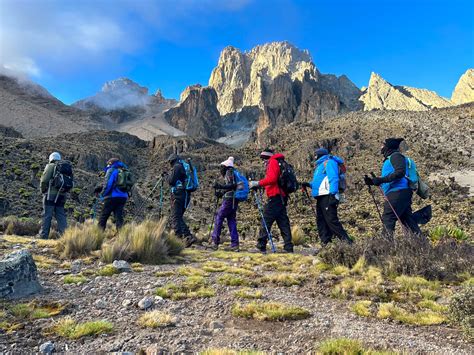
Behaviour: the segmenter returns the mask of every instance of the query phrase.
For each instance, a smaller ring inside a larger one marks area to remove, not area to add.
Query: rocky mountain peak
[[[136,92],[137,94],[148,95],[148,88],[140,86],[139,84],[135,82],[130,79],[123,77],[117,79],[106,82],[102,87],[101,91],[105,93],[112,93],[116,95],[120,95],[124,92]]]
[[[451,100],[455,104],[461,104],[470,102],[474,102],[474,69],[468,69],[460,78],[452,94]]]

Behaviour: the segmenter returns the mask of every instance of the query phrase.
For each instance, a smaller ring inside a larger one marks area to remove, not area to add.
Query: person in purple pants
[[[213,187],[216,191],[216,196],[223,196],[223,201],[216,216],[215,225],[212,235],[212,245],[211,247],[214,251],[218,249],[220,242],[220,237],[224,221],[226,218],[231,238],[231,246],[226,250],[238,252],[239,250],[239,237],[237,227],[236,215],[238,206],[238,202],[235,198],[235,192],[237,185],[235,181],[234,168],[234,157],[229,157],[228,159],[220,164],[221,168],[220,170],[221,174],[224,179],[224,184],[215,183]]]

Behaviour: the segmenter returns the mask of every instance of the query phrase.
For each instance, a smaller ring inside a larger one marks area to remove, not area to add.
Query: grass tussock
[[[131,223],[124,226],[119,232],[116,238],[107,243],[103,246],[101,254],[102,260],[109,263],[115,260],[124,260],[132,262],[138,262],[146,264],[160,264],[168,261],[170,257],[175,256],[180,254],[184,247],[183,242],[172,233],[165,230],[166,224],[166,219],[163,219],[158,222],[150,220],[146,220],[139,224],[135,223]]]
[[[277,274],[272,274],[264,276],[259,279],[259,283],[268,283],[276,286],[289,287],[297,285],[301,285],[304,282],[305,278],[303,275],[299,275],[287,273],[279,273]]]
[[[237,350],[221,348],[211,348],[198,353],[200,354],[198,355],[265,355],[265,353],[263,352],[252,350]]]
[[[189,266],[182,266],[184,267],[180,267],[177,271],[179,275],[184,276],[206,276],[207,274],[204,270]]]
[[[217,279],[218,283],[227,286],[251,286],[252,282],[248,279],[244,277],[225,273],[225,274],[222,275]]]
[[[273,302],[260,302],[262,303],[253,302],[243,305],[239,303],[234,304],[231,311],[233,316],[264,321],[276,321],[295,320],[304,319],[310,317],[310,312],[307,310],[300,307],[284,305],[284,304]]]
[[[63,258],[75,258],[89,254],[93,251],[100,249],[105,238],[105,234],[97,225],[90,223],[84,223],[68,228],[58,242],[57,248]]]
[[[157,288],[156,295],[174,300],[179,300],[193,298],[206,298],[215,296],[215,291],[209,287],[204,277],[198,276],[189,276],[180,284],[169,283],[162,287]]]
[[[0,232],[7,235],[26,236],[34,236],[38,234],[40,230],[40,221],[32,218],[11,216],[7,216],[0,219]]]
[[[35,261],[36,266],[40,269],[50,269],[57,266],[59,262],[57,260],[47,257],[43,255],[34,254],[33,256],[33,260]]]
[[[116,268],[111,264],[103,266],[101,269],[98,270],[96,274],[99,276],[112,276],[120,273],[118,269]]]
[[[35,301],[28,303],[21,303],[13,305],[7,307],[5,311],[2,311],[3,315],[1,318],[9,319],[13,318],[17,320],[28,320],[44,318],[49,318],[55,316],[59,314],[65,309],[65,305],[55,302],[36,302]]]
[[[428,310],[424,311],[415,312],[411,313],[402,308],[397,306],[392,303],[381,303],[378,310],[377,317],[383,319],[391,319],[399,321],[402,323],[414,325],[435,325],[444,323],[446,321],[446,317],[439,313]]]
[[[168,270],[164,271],[159,271],[155,273],[155,276],[158,277],[169,277],[174,275],[175,273],[175,272],[171,270]]]
[[[320,343],[317,350],[317,354],[324,355],[389,355],[393,355],[400,354],[399,352],[387,350],[375,350],[368,348],[364,347],[362,343],[358,340],[351,339],[345,338],[337,338],[333,339],[328,339]]]
[[[474,286],[470,285],[465,285],[459,293],[455,294],[452,298],[449,305],[449,317],[452,322],[460,327],[464,334],[467,339],[472,342],[474,341]]]
[[[219,261],[207,261],[209,262],[205,262],[202,266],[202,270],[203,270],[206,272],[214,273],[218,272],[222,272],[226,271],[229,266],[227,265],[229,264]]]
[[[85,276],[81,275],[65,275],[63,279],[64,284],[76,284],[83,283],[87,281],[87,279]]]
[[[174,325],[176,321],[174,317],[170,314],[165,312],[159,311],[150,311],[152,312],[147,312],[140,316],[137,322],[141,327],[148,328],[153,328],[166,327]]]
[[[239,290],[234,293],[235,297],[243,299],[260,299],[264,296],[263,295],[262,291],[258,290],[253,290],[249,288],[244,288]]]
[[[294,225],[291,230],[292,241],[295,246],[306,245],[309,239],[307,235],[299,225]]]
[[[358,316],[369,317],[371,314],[370,307],[372,303],[372,301],[368,300],[363,300],[355,303],[351,308],[355,314],[360,315]]]
[[[101,334],[111,333],[114,327],[112,323],[104,320],[93,321],[78,323],[70,317],[65,317],[54,324],[51,329],[51,333],[55,334],[62,337],[72,339],[76,339],[87,336],[93,336]]]

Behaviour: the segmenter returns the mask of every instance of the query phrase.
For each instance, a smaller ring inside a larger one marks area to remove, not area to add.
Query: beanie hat
[[[328,150],[325,148],[317,148],[315,152],[316,156],[320,157],[325,155],[329,154]]]
[[[61,156],[60,153],[56,152],[52,152],[54,153],[51,153],[49,157],[49,161],[50,163],[54,161],[59,161],[61,160]]]
[[[384,146],[388,149],[393,149],[391,150],[398,149],[399,149],[400,143],[405,139],[403,138],[387,138],[384,143]]]
[[[269,148],[265,148],[260,154],[260,158],[264,159],[268,159],[272,156],[274,155],[274,150]]]
[[[227,160],[223,161],[220,165],[222,165],[226,167],[233,167],[234,165],[234,159],[231,155]]]
[[[111,165],[119,161],[119,159],[117,158],[112,158],[108,160],[107,165]]]

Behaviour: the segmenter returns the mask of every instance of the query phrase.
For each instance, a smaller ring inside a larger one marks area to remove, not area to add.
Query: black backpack
[[[53,174],[52,185],[60,192],[69,192],[74,186],[73,172],[71,163],[68,161],[56,161]]]
[[[278,184],[283,191],[287,194],[293,193],[297,191],[299,186],[293,166],[287,162],[283,159],[277,159],[279,164],[280,170],[280,175],[278,180]]]

